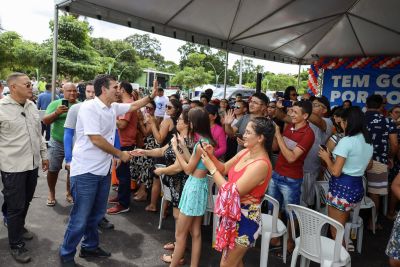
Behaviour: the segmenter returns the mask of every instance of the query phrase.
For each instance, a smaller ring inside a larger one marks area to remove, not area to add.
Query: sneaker
[[[127,212],[131,209],[129,208],[130,207],[126,208],[119,204],[115,205],[114,207],[107,209],[107,214],[112,215],[114,215]]]
[[[109,198],[108,202],[111,204],[118,204],[119,203],[118,198],[118,196],[114,196],[116,197]]]
[[[31,258],[27,249],[23,246],[20,247],[12,249],[14,248],[11,249],[11,254],[14,259],[18,262],[21,263],[27,263],[31,261]]]
[[[34,236],[33,236],[32,232],[29,231],[24,227],[22,231],[23,232],[22,235],[23,239],[26,240],[32,240]]]
[[[98,225],[101,229],[109,230],[114,229],[114,224],[110,223],[109,220],[108,220],[104,217]]]
[[[77,266],[74,260],[75,259],[69,260],[64,260],[60,255],[60,259],[61,265],[63,267],[75,267]]]
[[[111,255],[111,253],[105,251],[99,247],[97,247],[97,248],[93,250],[89,250],[82,248],[81,249],[79,255],[79,257],[84,258],[90,257],[103,258],[110,257]]]

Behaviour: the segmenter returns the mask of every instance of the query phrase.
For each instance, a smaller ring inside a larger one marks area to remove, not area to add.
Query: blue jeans
[[[95,175],[90,173],[87,173],[75,176],[71,176],[71,191],[74,202],[70,215],[69,222],[64,236],[64,240],[60,248],[60,256],[66,261],[74,260],[77,246],[83,237],[81,247],[90,250],[95,249],[99,246],[98,224],[104,216],[107,208],[107,203],[111,180],[109,175],[103,176]]]
[[[303,180],[302,178],[298,179],[291,178],[289,177],[283,176],[274,171],[273,171],[271,180],[268,187],[268,195],[269,195],[279,201],[280,205],[280,210],[285,211],[287,216],[286,206],[289,204],[295,204],[300,205],[301,187]]]

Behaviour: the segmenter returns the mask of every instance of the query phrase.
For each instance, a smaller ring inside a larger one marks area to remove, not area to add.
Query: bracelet
[[[148,97],[150,100],[151,101],[155,100],[154,99],[154,97],[151,97],[149,94]]]
[[[218,168],[214,168],[214,169],[209,171],[212,176],[216,173],[217,169]]]

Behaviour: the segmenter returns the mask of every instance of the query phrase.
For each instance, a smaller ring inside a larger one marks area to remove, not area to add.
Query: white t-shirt
[[[156,96],[154,99],[156,105],[155,114],[156,117],[164,117],[165,112],[166,110],[166,106],[169,101],[169,99],[165,96],[160,96],[162,97]]]
[[[109,172],[113,156],[105,152],[93,144],[88,135],[100,135],[106,139],[111,145],[114,145],[115,132],[116,128],[116,117],[124,114],[129,111],[131,104],[112,103],[110,107],[108,107],[97,97],[93,100],[84,102],[81,106],[78,115],[76,126],[76,141],[73,149],[73,153],[71,165],[71,176],[82,175],[80,174],[89,173],[101,176],[106,176]]]

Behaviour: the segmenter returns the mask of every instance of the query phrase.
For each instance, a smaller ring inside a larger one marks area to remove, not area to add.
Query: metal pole
[[[300,85],[300,77],[301,69],[301,65],[299,64],[298,74],[297,89],[299,89]]]
[[[52,100],[56,99],[55,98],[56,92],[56,87],[57,67],[57,54],[58,46],[57,48],[58,42],[58,7],[59,6],[55,5],[54,14],[54,20],[53,39],[53,46],[52,65]]]
[[[242,54],[240,62],[239,77],[239,88],[242,88],[242,76],[243,60],[243,56]]]
[[[227,48],[226,52],[225,63],[227,64],[225,64],[224,85],[224,99],[226,98],[226,94],[227,82],[227,76],[228,72],[227,74],[228,66],[228,58],[229,52]]]

